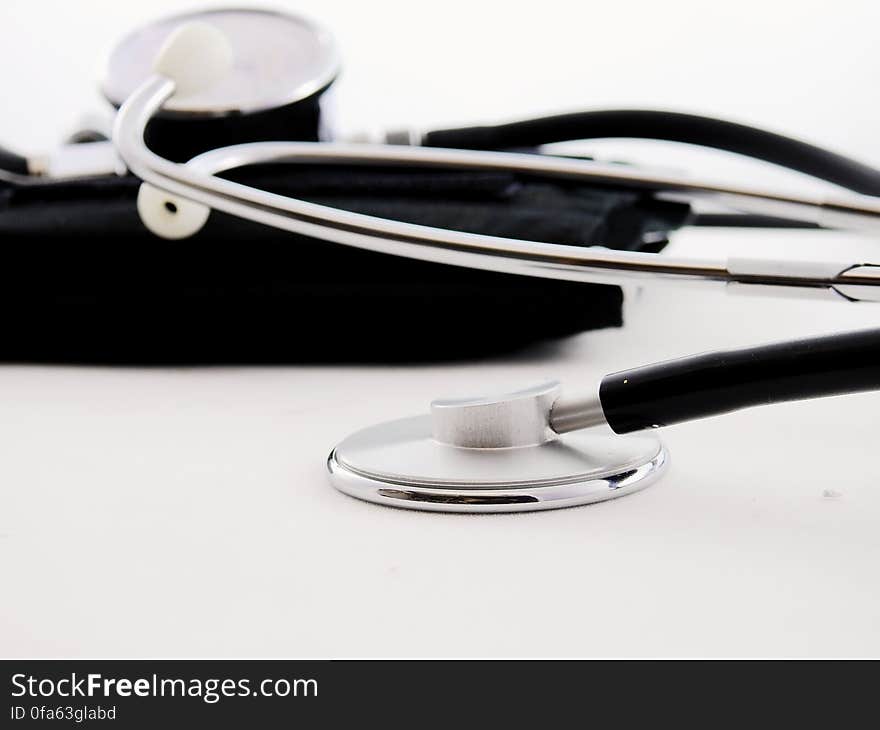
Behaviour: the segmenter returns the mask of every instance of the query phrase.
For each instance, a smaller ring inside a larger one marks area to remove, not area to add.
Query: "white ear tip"
[[[155,72],[172,79],[176,85],[175,96],[182,96],[194,93],[210,86],[227,74],[233,65],[233,51],[227,36],[216,27],[208,23],[199,21],[185,24],[173,31],[161,48],[153,64]]]
[[[203,227],[210,214],[210,207],[175,196],[143,182],[138,190],[137,209],[142,221],[151,232],[166,239],[181,239],[194,235]]]

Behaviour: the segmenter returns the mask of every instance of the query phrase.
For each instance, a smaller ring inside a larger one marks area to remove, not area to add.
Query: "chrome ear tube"
[[[349,246],[428,261],[524,275],[576,281],[619,284],[629,281],[722,286],[732,283],[771,286],[811,292],[820,288],[845,299],[880,301],[880,279],[870,261],[815,262],[791,260],[677,258],[660,254],[552,244],[480,235],[364,215],[275,194],[221,178],[217,174],[248,165],[271,163],[368,164],[517,171],[524,174],[644,188],[661,193],[707,198],[737,209],[869,231],[880,231],[880,201],[870,196],[848,194],[833,200],[712,184],[674,175],[649,173],[619,165],[536,154],[377,145],[304,142],[254,142],[211,149],[182,164],[166,159],[149,148],[144,138],[150,121],[177,98],[204,93],[191,87],[189,59],[200,59],[203,84],[211,89],[229,69],[205,69],[215,61],[222,66],[223,33],[193,32],[193,24],[179,26],[160,51],[153,66],[160,71],[148,75],[121,106],[114,125],[113,142],[126,167],[148,185],[138,205],[144,223],[159,236],[182,239],[197,232],[212,209],[274,227]]]

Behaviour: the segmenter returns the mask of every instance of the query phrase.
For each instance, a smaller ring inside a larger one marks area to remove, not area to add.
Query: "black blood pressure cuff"
[[[622,293],[617,287],[532,278],[442,265],[366,251],[284,232],[213,211],[205,228],[191,239],[171,241],[155,237],[140,222],[135,203],[139,180],[126,176],[16,185],[0,181],[0,224],[3,327],[0,360],[105,363],[262,363],[432,361],[488,356],[586,330],[621,325]],[[526,179],[510,173],[358,167],[279,165],[237,171],[233,178],[260,188],[366,214],[484,234],[564,244],[655,251],[663,247],[666,233],[686,222],[688,206],[654,200],[646,193]]]

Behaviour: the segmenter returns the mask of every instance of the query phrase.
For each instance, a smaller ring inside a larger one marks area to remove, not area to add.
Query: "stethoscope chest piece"
[[[667,464],[667,451],[654,435],[624,437],[586,431],[556,437],[547,427],[546,406],[558,392],[558,383],[548,384],[499,398],[433,402],[431,414],[396,420],[363,429],[341,442],[331,453],[327,464],[334,487],[351,496],[376,503],[410,509],[453,512],[508,512],[545,510],[586,504],[624,496],[650,485]]]

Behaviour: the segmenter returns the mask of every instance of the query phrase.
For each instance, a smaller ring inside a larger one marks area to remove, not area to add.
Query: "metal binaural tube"
[[[820,214],[822,201],[746,190],[709,186],[669,176],[640,174],[617,166],[546,156],[491,152],[317,143],[253,143],[212,150],[182,165],[160,157],[147,148],[142,135],[149,120],[175,91],[174,81],[155,75],[134,92],[120,109],[113,132],[114,145],[130,170],[147,183],[174,196],[253,221],[311,237],[378,252],[445,264],[530,276],[596,283],[661,282],[716,286],[737,282],[813,290],[859,285],[856,298],[873,300],[880,280],[872,278],[857,282],[845,278],[845,272],[862,263],[849,261],[809,270],[795,261],[766,261],[742,274],[731,261],[674,257],[649,253],[553,244],[489,236],[400,222],[356,213],[275,194],[216,177],[215,173],[241,166],[270,162],[315,161],[325,163],[401,164],[498,169],[651,187],[701,195],[719,196],[729,202],[780,214],[783,208],[796,218]],[[854,196],[835,205],[834,214],[872,226],[880,225],[880,201]]]

